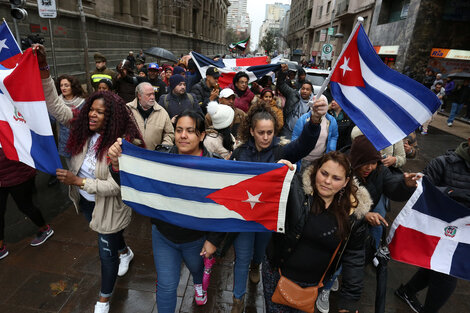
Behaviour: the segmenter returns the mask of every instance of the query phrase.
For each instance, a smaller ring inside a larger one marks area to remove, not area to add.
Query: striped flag
[[[13,36],[6,22],[3,22],[0,26],[0,65],[6,68],[14,68],[17,64],[21,58],[22,54],[21,50]]]
[[[55,175],[57,168],[62,168],[52,132],[40,76],[37,57],[32,54],[32,49],[27,49],[18,64],[13,70],[0,66],[0,142],[7,159],[19,161],[44,172]],[[0,55],[4,52],[2,48]]]
[[[418,183],[417,189],[393,223],[387,240],[392,258],[396,260],[465,279],[470,281],[470,209],[456,202],[438,190],[427,178],[423,177]]]
[[[181,227],[204,231],[227,232],[262,232],[269,231],[284,232],[284,227],[287,199],[294,172],[281,164],[275,163],[264,163],[244,162],[157,152],[140,148],[123,141],[123,153],[119,160],[120,166],[121,194],[124,202],[140,214],[161,220]]]
[[[331,90],[333,97],[374,145],[379,150],[394,144],[408,135],[430,118],[440,105],[439,99],[427,88],[414,80],[391,69],[379,58],[369,40],[361,24],[360,25],[354,29],[348,44],[338,59],[331,77]]]
[[[249,77],[249,82],[256,81],[265,75],[269,75],[280,69],[280,64],[273,64],[269,62],[269,58],[267,56],[248,58],[226,59],[220,59],[215,61],[203,55],[192,51],[191,55],[197,66],[202,77],[205,78],[207,68],[213,66],[218,68],[221,74],[219,81],[220,88],[224,88],[231,84],[236,73],[240,71],[243,71],[247,73]]]
[[[236,43],[233,43],[229,44],[229,48],[232,49],[237,48],[243,51],[245,50],[247,45],[248,45],[250,38],[247,38],[247,39],[240,41]]]

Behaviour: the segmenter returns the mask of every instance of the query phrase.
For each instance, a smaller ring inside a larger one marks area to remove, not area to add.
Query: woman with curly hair
[[[85,93],[82,88],[79,81],[76,77],[69,75],[61,75],[57,80],[56,88],[59,94],[59,98],[69,107],[73,110],[80,110],[81,106],[85,103]],[[65,126],[61,123],[59,123],[59,128],[58,149],[59,155],[63,156],[65,159],[68,167],[70,167],[70,154],[66,150],[66,146],[69,136],[69,128]]]
[[[239,129],[239,139],[244,143],[232,152],[231,159],[240,161],[273,163],[281,160],[294,163],[306,156],[315,145],[319,135],[321,121],[327,110],[327,101],[323,95],[313,106],[309,123],[305,124],[302,134],[298,139],[284,146],[280,145],[280,139],[276,136],[281,129],[275,113],[263,103],[258,103],[250,108],[246,117]],[[244,311],[244,297],[249,269],[250,271],[250,280],[254,283],[258,283],[260,278],[259,266],[265,254],[265,250],[271,236],[270,232],[263,232],[255,233],[239,233],[234,241],[236,257],[234,268],[234,284],[232,313]]]
[[[273,302],[272,298],[281,274],[301,287],[317,286],[319,282],[329,280],[340,265],[343,269],[343,281],[338,304],[339,312],[357,312],[357,303],[361,295],[364,263],[364,241],[368,232],[364,217],[369,210],[372,201],[365,187],[360,187],[358,182],[353,178],[354,173],[346,155],[334,150],[319,158],[302,173],[295,176],[291,185],[287,205],[286,234],[274,233],[266,251],[267,257],[263,262],[263,286],[267,312],[301,312],[293,307]]]
[[[112,293],[117,276],[123,276],[127,271],[134,254],[126,245],[123,235],[124,229],[129,225],[131,218],[131,209],[122,202],[120,195],[120,187],[112,177],[108,167],[107,156],[108,148],[115,142],[117,138],[123,136],[129,141],[136,140],[142,141],[142,137],[129,110],[122,99],[114,93],[108,92],[95,92],[87,100],[79,112],[68,107],[58,95],[49,73],[44,47],[40,45],[33,45],[33,51],[37,54],[46,102],[49,112],[61,123],[70,127],[70,134],[66,148],[71,155],[70,170],[57,169],[56,173],[59,180],[69,186],[69,195],[77,210],[81,210],[89,223],[90,228],[98,233],[98,245],[101,263],[101,290],[99,300],[95,306],[95,313],[109,312],[109,300]]]

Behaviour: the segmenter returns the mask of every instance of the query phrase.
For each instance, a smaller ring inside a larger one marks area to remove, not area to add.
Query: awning
[[[380,55],[397,55],[398,53],[399,45],[395,45],[397,46],[374,46],[374,48],[377,54]]]
[[[437,48],[433,48],[431,52],[430,56],[436,58],[456,59],[463,60],[470,60],[470,51],[466,50],[447,49]]]

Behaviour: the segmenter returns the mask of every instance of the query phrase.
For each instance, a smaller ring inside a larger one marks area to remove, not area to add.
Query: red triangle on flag
[[[228,209],[237,212],[247,221],[253,221],[261,224],[269,230],[277,231],[279,205],[280,197],[283,186],[285,176],[288,169],[286,165],[279,168],[256,176],[231,186],[226,187],[208,195],[207,198],[211,199],[217,203],[224,206]]]
[[[332,75],[330,80],[346,86],[356,86],[365,87],[364,81],[362,77],[361,67],[360,65],[358,47],[357,43],[357,39],[359,27],[340,59],[336,60],[337,64],[334,72]]]

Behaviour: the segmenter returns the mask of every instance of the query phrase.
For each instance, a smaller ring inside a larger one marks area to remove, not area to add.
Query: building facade
[[[93,54],[99,51],[107,57],[108,68],[114,68],[120,60],[125,59],[131,49],[135,52],[156,46],[170,50],[178,57],[193,50],[207,55],[223,53],[226,48],[224,42],[225,30],[228,8],[230,4],[228,0],[93,0],[82,0],[86,19],[86,28],[89,50],[89,69],[94,70]],[[84,34],[82,33],[77,1],[57,1],[57,18],[51,20],[56,54],[57,71],[58,75],[66,73],[78,76],[83,83],[85,78],[84,51]],[[48,21],[38,16],[37,1],[28,0],[25,8],[28,12],[29,17],[18,23],[19,31],[22,38],[32,34],[38,34],[44,36],[49,59],[53,57],[50,51],[51,44],[49,36]],[[13,22],[10,12],[10,5],[8,1],[0,1],[0,11],[14,32]]]
[[[245,33],[249,34],[251,31],[251,24],[247,10],[247,0],[229,0],[230,4],[228,9],[227,22],[227,27],[234,29],[237,33]]]
[[[289,20],[287,35],[287,45],[291,53],[290,58],[293,60],[300,61],[301,57],[304,55],[304,51],[302,50],[303,44],[306,39],[306,27],[308,26],[310,19],[313,1],[314,0],[292,0],[290,9]]]
[[[429,67],[437,72],[441,72],[445,77],[449,74],[459,72],[470,72],[470,2],[466,0],[450,0],[446,1],[432,0],[408,0],[395,2],[390,0],[377,0],[369,36],[379,55],[390,66],[401,72],[405,72],[420,82],[424,75],[424,70]]]
[[[262,24],[259,30],[259,41],[261,41],[266,33],[270,31],[276,31],[280,35],[281,20],[286,14],[290,7],[289,5],[278,3],[273,4],[267,4],[266,6],[265,19]],[[279,49],[279,45],[282,40],[281,35],[276,37],[277,43]]]

